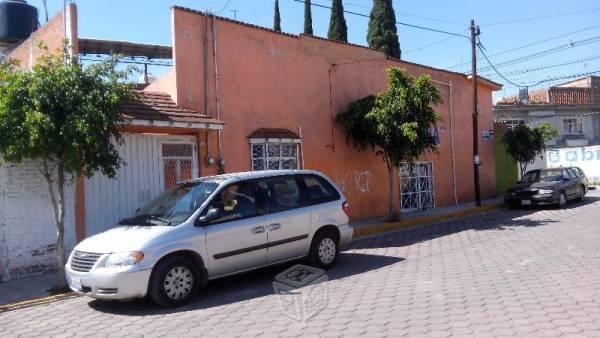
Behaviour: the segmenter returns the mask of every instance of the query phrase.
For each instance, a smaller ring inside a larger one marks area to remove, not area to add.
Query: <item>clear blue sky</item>
[[[473,0],[393,0],[398,21],[466,34],[471,17],[481,26],[481,40],[488,56],[514,48],[554,37],[549,41],[489,58],[493,63],[498,64],[508,60],[526,56],[565,44],[573,43],[574,47],[516,64],[497,68],[502,73],[507,73],[506,77],[517,84],[529,85],[545,79],[600,70],[600,38],[582,46],[577,46],[577,41],[600,36],[600,3],[596,0],[513,0],[495,1]],[[222,16],[233,18],[236,9],[238,20],[272,28],[274,0],[81,0],[77,2],[79,12],[79,28],[81,37],[100,38],[171,45],[170,6],[177,5],[201,10],[210,9]],[[447,68],[470,60],[470,46],[467,39],[429,32],[403,26],[398,26],[401,47],[403,51],[403,59],[440,68]],[[299,34],[303,29],[303,4],[290,0],[280,0],[282,31]],[[366,45],[367,18],[346,14],[349,42]],[[313,26],[315,35],[326,36],[330,14],[329,10],[313,7]],[[349,0],[344,2],[346,10],[369,14],[372,0]],[[495,95],[512,94],[518,90],[493,73],[483,72],[490,78],[506,85],[506,89]],[[51,17],[63,6],[61,0],[47,0]],[[572,63],[564,66],[547,68],[537,72],[515,73],[536,68],[556,65],[562,63]],[[41,0],[29,0],[40,9],[40,22],[44,20]],[[470,65],[464,64],[451,70],[468,72]],[[315,4],[331,5],[331,0],[313,0]],[[553,38],[579,30],[583,31],[558,38]],[[486,62],[480,57],[479,63],[483,66]],[[555,81],[540,86],[547,86]]]

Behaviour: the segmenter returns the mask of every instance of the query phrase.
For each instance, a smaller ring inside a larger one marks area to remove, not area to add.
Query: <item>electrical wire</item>
[[[510,20],[483,24],[480,26],[492,26],[508,24],[516,23],[533,21],[551,18],[571,16],[574,15],[591,13],[592,12],[600,11],[600,8],[594,8],[590,9],[584,10],[562,13],[533,17],[526,18],[522,18]]]
[[[496,68],[491,62],[485,53],[483,48],[482,47],[481,43],[477,43],[477,46],[481,54],[487,62],[492,69],[503,79],[507,82],[515,86],[522,86],[518,84],[517,84],[514,82],[505,77],[502,73],[499,72]]]
[[[470,39],[468,36],[457,33],[446,31],[439,29],[431,28],[407,23],[398,21],[396,21],[396,24],[417,29],[449,35],[461,37],[465,38]],[[370,18],[370,15],[365,14],[346,10],[342,12],[352,15],[368,18]],[[316,7],[323,8],[331,10],[333,7],[315,3],[311,3],[311,5]],[[306,2],[303,0],[295,0],[293,1],[305,4]]]
[[[402,52],[403,55],[409,54],[428,48],[439,44],[454,38],[454,36],[449,36],[443,39],[437,40],[428,44],[409,50],[405,51]],[[464,30],[463,32],[467,31],[471,28]]]
[[[493,54],[489,55],[490,58],[494,58],[494,57],[512,52],[518,50],[523,49],[534,46],[565,37],[579,33],[595,29],[600,27],[600,23],[596,25],[590,26],[580,29],[566,33],[555,36],[550,37],[545,39],[533,42],[523,45],[512,48]],[[446,68],[448,69],[453,69],[471,63],[469,62],[463,62]]]
[[[505,73],[503,74],[507,76],[513,75],[517,75],[535,72],[548,69],[555,68],[568,65],[576,64],[593,60],[600,59],[600,55],[596,55],[596,56],[589,57],[570,61],[565,62],[556,64],[542,66],[534,68],[519,70],[518,70]]]
[[[592,37],[561,45],[548,49],[544,50],[531,54],[525,56],[512,59],[506,60],[495,65],[496,68],[501,68],[517,64],[523,63],[528,61],[546,56],[565,51],[570,49],[587,45],[600,42],[600,35]],[[478,70],[478,72],[485,72],[491,70],[491,67],[484,67]]]
[[[423,20],[448,24],[461,26],[465,26],[465,24],[446,20],[442,19],[422,16],[409,13],[405,12],[394,11],[397,16],[403,16],[410,17]],[[369,9],[369,11],[372,7],[373,6],[370,7],[366,5],[354,3],[352,2],[344,1],[343,4],[346,5],[362,8]]]

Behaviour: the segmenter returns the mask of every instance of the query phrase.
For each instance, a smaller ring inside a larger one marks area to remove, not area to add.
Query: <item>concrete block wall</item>
[[[54,224],[52,210],[46,181],[39,171],[40,163],[34,160],[26,160],[20,164],[14,165],[5,164],[0,167],[0,280],[3,281],[22,276],[41,273],[55,269],[56,255],[56,229]],[[74,217],[74,189],[71,183],[65,190],[66,207],[65,224],[65,240],[68,253],[75,246]]]

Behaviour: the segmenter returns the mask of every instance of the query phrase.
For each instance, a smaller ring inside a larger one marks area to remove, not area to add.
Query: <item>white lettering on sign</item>
[[[551,168],[556,167],[564,167],[573,166],[581,168],[584,171],[590,182],[595,184],[600,183],[600,146],[590,146],[586,147],[568,148],[563,148],[548,150],[546,152],[547,167]]]

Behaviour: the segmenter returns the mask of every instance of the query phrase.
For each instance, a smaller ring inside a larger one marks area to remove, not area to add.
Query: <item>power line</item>
[[[477,43],[477,46],[481,54],[482,54],[489,65],[499,76],[507,82],[513,85],[518,86],[522,86],[513,82],[507,78],[501,73],[496,69],[496,68],[491,62],[485,53],[482,47],[481,43]]]
[[[422,50],[439,44],[454,38],[454,36],[449,36],[443,39],[437,40],[428,44],[409,50],[401,52],[404,54],[408,54]],[[466,31],[470,30],[468,29],[464,30]]]
[[[443,19],[429,17],[417,15],[405,12],[394,11],[396,15],[410,17],[418,19],[425,20],[442,23],[463,26],[466,24],[450,21]],[[362,8],[369,9],[373,8],[366,5],[351,2],[343,1],[344,5],[347,5]]]
[[[590,57],[569,61],[557,64],[547,65],[528,69],[518,70],[510,72],[504,73],[506,76],[523,74],[540,71],[540,70],[544,70],[569,65],[576,64],[584,62],[593,60],[600,59],[600,54],[595,56]]]
[[[466,38],[468,39],[469,37],[465,35],[459,33],[455,33],[438,29],[421,26],[407,23],[398,21],[396,21],[396,24],[417,29],[434,32],[438,33]],[[345,10],[342,12],[349,14],[367,18],[370,18],[370,16],[366,14]],[[315,3],[311,3],[312,6],[323,8],[331,10],[332,7],[320,4]],[[303,3],[307,3],[303,0],[293,0],[296,2]]]
[[[482,24],[482,26],[492,26],[499,25],[516,23],[523,22],[533,21],[551,18],[562,17],[588,13],[593,12],[600,11],[600,8],[595,8],[591,9],[570,12],[547,15],[534,17],[524,18],[515,19],[511,20],[496,22],[486,24]]]
[[[561,52],[565,51],[569,49],[587,45],[595,43],[600,42],[600,35],[592,37],[561,45],[521,57],[516,58],[507,60],[496,64],[496,68],[500,68],[522,63],[538,58]],[[480,72],[484,72],[489,71],[492,67],[485,67],[478,70]]]
[[[528,87],[535,87],[545,83],[574,78],[584,77],[600,73],[600,69],[598,70],[588,72],[572,74],[549,78],[530,84],[526,85]],[[514,86],[512,87],[506,87],[503,89],[522,87],[524,86]]]
[[[512,48],[493,54],[489,56],[491,58],[518,50],[530,47],[554,40],[558,39],[579,33],[591,30],[600,27],[600,23],[596,25],[590,26],[577,30],[555,36],[523,45]],[[463,62],[447,68],[447,69],[451,69],[456,68],[469,63],[470,62]]]

